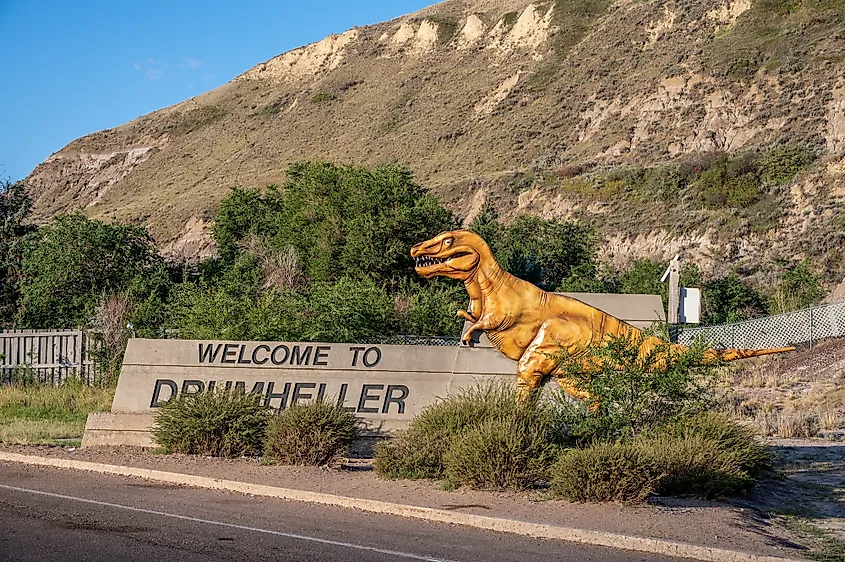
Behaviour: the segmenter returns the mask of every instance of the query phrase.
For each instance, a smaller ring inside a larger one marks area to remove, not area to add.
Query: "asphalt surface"
[[[51,469],[0,462],[0,561],[164,561],[259,560],[292,561],[384,561],[435,560],[468,562],[531,561],[663,562],[681,559],[554,541],[548,541],[404,518],[363,513],[355,510],[156,483],[137,479],[67,470]]]

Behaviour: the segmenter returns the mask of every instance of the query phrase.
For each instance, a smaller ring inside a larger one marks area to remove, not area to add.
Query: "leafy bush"
[[[86,325],[100,295],[123,291],[137,275],[148,270],[158,262],[155,246],[149,233],[141,227],[110,224],[88,219],[80,214],[57,216],[52,222],[26,237],[21,262],[22,277],[20,283],[21,300],[17,319],[21,327],[44,328],[69,328]]]
[[[709,440],[713,448],[727,455],[736,467],[754,477],[770,469],[772,465],[772,455],[758,439],[754,429],[738,422],[721,413],[709,412],[704,412],[681,420],[662,429],[663,434],[685,439],[699,437]]]
[[[471,387],[426,407],[414,417],[408,429],[389,441],[378,444],[374,451],[375,468],[378,474],[390,478],[439,478],[444,474],[443,456],[449,442],[467,428],[504,411],[514,410],[513,390],[508,391],[504,385],[489,384]]]
[[[498,222],[498,215],[492,207],[486,206],[469,228],[482,236],[489,245],[503,269],[520,278],[528,281],[545,290],[553,291],[576,272],[587,276],[595,274],[598,267],[597,244],[594,231],[588,226],[577,222],[542,218],[531,215],[520,216],[506,226]]]
[[[806,259],[793,267],[787,268],[782,272],[780,280],[770,297],[769,312],[773,314],[788,312],[808,307],[816,304],[823,299],[826,293],[822,285],[822,278],[812,271],[810,262]]]
[[[549,467],[556,457],[559,449],[555,443],[550,442],[549,436],[552,430],[550,416],[542,415],[536,408],[526,407],[524,412],[518,410],[506,417],[495,417],[481,421],[453,439],[443,458],[446,479],[452,484],[467,485],[475,488],[514,489],[528,488],[545,478]]]
[[[632,502],[642,502],[653,493],[659,479],[659,471],[652,459],[644,454],[639,448],[629,443],[605,442],[598,442],[583,449],[571,449],[563,452],[551,470],[551,491],[555,496],[578,502],[607,502],[611,501]]]
[[[394,322],[394,301],[383,287],[370,278],[342,276],[333,283],[321,282],[315,283],[309,291],[305,314],[307,321],[303,322],[302,337],[305,341],[350,342],[365,338],[369,338],[393,332]]]
[[[170,453],[176,453],[231,457],[260,454],[264,443],[269,415],[269,408],[263,404],[261,395],[234,390],[229,391],[219,389],[211,392],[184,393],[164,403],[156,414],[152,430],[153,438],[156,443]]]
[[[484,422],[500,420],[469,438],[477,442],[486,437],[495,440],[482,447],[495,447],[502,451],[514,446],[512,441],[502,441],[503,435],[495,436],[504,424],[515,424],[522,428],[533,427],[526,435],[526,444],[535,443],[542,428],[546,442],[556,445],[563,442],[564,438],[553,418],[553,409],[537,397],[521,405],[515,401],[512,383],[490,382],[479,386],[468,388],[426,408],[413,419],[408,429],[393,439],[378,445],[375,450],[375,469],[379,475],[389,478],[440,478],[448,471],[445,458],[452,445],[467,433],[476,429]],[[464,460],[460,459],[461,453],[470,454],[468,445],[458,445],[452,452],[450,458],[456,462],[475,463],[471,456]],[[453,475],[482,473],[466,464],[460,468],[456,466]],[[517,467],[516,471],[525,470],[521,459],[504,460]],[[468,476],[459,478],[457,483],[465,482],[482,485]],[[491,464],[482,467],[492,479],[489,471]]]
[[[659,343],[646,353],[640,354],[640,347],[649,336],[646,332],[628,336],[612,336],[600,344],[587,346],[583,353],[570,355],[561,349],[559,367],[563,377],[571,380],[578,389],[589,394],[591,408],[585,411],[583,405],[559,400],[564,421],[573,438],[580,442],[588,442],[597,439],[629,438],[645,430],[702,410],[711,403],[717,374],[715,366],[704,361],[703,346],[697,345],[688,350],[675,349],[667,342]]]
[[[751,287],[740,279],[736,274],[732,273],[724,277],[708,281],[703,288],[703,323],[708,324],[718,324],[735,322],[762,315],[765,309],[763,297]]]
[[[298,465],[330,465],[336,463],[338,459],[347,454],[350,446],[359,433],[357,418],[340,404],[321,400],[315,400],[305,404],[293,404],[272,418],[268,426],[264,452],[265,457],[279,464]]]
[[[407,290],[408,309],[402,332],[409,334],[440,336],[460,336],[463,321],[455,316],[455,312],[459,309],[466,306],[466,295],[465,288],[459,284],[444,282],[429,282],[419,285],[411,285]],[[397,312],[401,319],[402,315]]]
[[[332,281],[344,275],[356,276],[367,275],[381,282],[390,281],[397,276],[411,278],[415,277],[408,249],[415,244],[455,225],[455,220],[438,199],[426,189],[416,184],[410,171],[400,166],[386,165],[370,169],[319,162],[301,162],[290,166],[286,172],[287,180],[282,187],[269,186],[264,196],[254,191],[235,189],[223,203],[215,224],[215,238],[221,246],[221,255],[233,260],[238,248],[250,235],[266,239],[276,249],[294,248],[309,281]]]
[[[19,283],[22,276],[21,266],[22,254],[22,242],[25,236],[37,228],[33,225],[24,224],[31,212],[32,203],[25,184],[21,182],[12,183],[7,181],[0,181],[0,326],[11,325],[18,308],[19,290]]]
[[[756,159],[751,155],[743,155],[733,158],[723,156],[701,174],[695,183],[705,207],[713,209],[717,209],[727,206],[735,208],[743,208],[756,202],[763,197],[762,184],[756,164]]]

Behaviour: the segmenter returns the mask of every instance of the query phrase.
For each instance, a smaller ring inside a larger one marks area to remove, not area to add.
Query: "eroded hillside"
[[[630,256],[663,256],[683,250],[712,270],[745,261],[759,265],[776,257],[811,257],[824,266],[830,279],[840,276],[845,182],[845,5],[842,0],[696,0],[686,1],[576,0],[530,3],[520,0],[448,1],[387,23],[353,29],[263,62],[220,88],[117,127],[78,139],[39,165],[29,177],[40,218],[80,207],[90,216],[145,223],[168,252],[188,256],[210,251],[206,230],[220,200],[234,184],[259,187],[281,181],[288,163],[309,158],[369,165],[397,159],[415,170],[419,182],[432,186],[458,215],[472,219],[486,201],[507,217],[523,212],[587,219],[606,235],[608,256],[617,261]],[[755,198],[722,208],[699,204],[695,181],[670,196],[629,186],[620,170],[642,167],[662,169],[714,151],[763,153],[782,144],[813,152],[814,161],[785,182],[760,184]]]

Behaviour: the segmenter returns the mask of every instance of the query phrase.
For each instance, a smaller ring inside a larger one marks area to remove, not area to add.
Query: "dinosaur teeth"
[[[415,267],[425,267],[437,264],[443,263],[448,258],[437,258],[430,256],[422,256],[414,258],[415,263]]]

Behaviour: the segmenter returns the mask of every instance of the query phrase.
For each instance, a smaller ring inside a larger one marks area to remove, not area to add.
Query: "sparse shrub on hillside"
[[[760,165],[764,181],[780,184],[790,183],[798,173],[806,169],[814,163],[818,156],[816,152],[810,147],[798,145],[788,145],[775,148],[765,153],[761,158]]]
[[[448,43],[457,33],[459,26],[459,21],[457,17],[445,14],[432,14],[425,17],[425,21],[429,21],[437,26],[438,34],[438,40],[441,44]]]
[[[338,99],[338,95],[333,92],[318,92],[313,95],[311,99],[312,103],[319,104],[329,102]]]
[[[760,178],[753,159],[749,154],[734,159],[724,156],[718,160],[710,167],[701,173],[693,186],[700,192],[700,197],[705,207],[712,209],[716,209],[728,206],[736,208],[746,207],[760,200],[764,195]]]
[[[320,400],[314,400],[306,404],[292,404],[270,419],[264,450],[265,458],[278,464],[323,466],[335,464],[348,453],[350,446],[359,433],[358,421],[354,414],[347,411],[342,404]]]
[[[176,453],[231,457],[260,454],[263,448],[270,409],[263,405],[262,396],[237,390],[230,391],[219,389],[211,392],[184,393],[164,403],[156,414],[152,430],[153,440],[169,453]]]
[[[587,171],[587,167],[583,165],[573,164],[575,165],[565,165],[558,168],[554,172],[558,177],[563,178],[572,178],[581,175]]]

